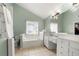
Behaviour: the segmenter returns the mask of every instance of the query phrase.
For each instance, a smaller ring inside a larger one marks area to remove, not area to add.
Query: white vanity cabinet
[[[56,38],[52,36],[46,35],[44,37],[44,43],[45,47],[47,47],[49,49],[56,49]]]
[[[69,36],[65,37],[67,36],[62,37],[64,36],[60,37],[57,41],[57,56],[79,56],[79,45],[78,38],[76,36],[72,37],[67,37]]]
[[[69,35],[69,34],[60,34],[61,35],[55,36],[56,35],[48,36],[48,35],[46,35],[44,36],[44,45],[48,48],[52,47],[52,48],[56,48],[56,45],[57,45],[57,56],[79,56],[79,36],[76,36],[76,35]],[[50,43],[54,43],[54,44],[50,44]],[[54,45],[55,44],[55,45]]]
[[[69,41],[64,39],[58,39],[57,42],[57,56],[68,56],[69,55],[68,51],[69,53]]]

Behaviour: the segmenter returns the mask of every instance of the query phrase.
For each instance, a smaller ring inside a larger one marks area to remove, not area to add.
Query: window
[[[50,27],[51,32],[53,32],[57,33],[58,31],[58,24],[56,23],[52,23],[51,22]]]
[[[26,24],[26,34],[36,34],[34,35],[38,34],[38,22],[32,21],[27,21]]]

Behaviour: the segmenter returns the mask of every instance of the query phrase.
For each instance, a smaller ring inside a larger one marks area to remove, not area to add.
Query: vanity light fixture
[[[59,15],[61,14],[58,12],[53,16],[52,17],[56,20],[57,20]]]
[[[76,7],[77,5],[78,7],[79,3],[73,3],[72,5]]]
[[[73,12],[77,10],[78,8],[79,10],[79,4],[78,3],[74,3],[73,2],[72,7],[70,10]]]

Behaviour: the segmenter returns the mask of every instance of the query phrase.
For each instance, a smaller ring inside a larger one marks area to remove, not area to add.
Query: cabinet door
[[[59,57],[62,53],[61,46],[61,39],[58,39],[57,42],[57,54]]]
[[[45,36],[44,39],[44,44],[47,48],[48,46],[48,36]]]
[[[58,39],[57,42],[57,55],[68,56],[69,55],[68,51],[69,53],[69,41],[64,39]]]
[[[61,47],[63,47],[63,51],[64,51],[68,52],[69,46],[69,40],[62,39],[61,43]]]
[[[72,56],[79,56],[79,50],[74,49],[72,53]]]
[[[72,47],[78,49],[79,49],[79,43],[74,41],[70,41],[70,47]]]
[[[73,52],[73,48],[70,47],[69,50],[69,56],[72,56]]]
[[[69,55],[72,56],[79,56],[79,50],[74,48],[70,48]]]
[[[70,45],[69,54],[71,56],[79,56],[79,43],[78,42],[70,41]]]
[[[68,51],[68,47],[67,50],[63,48],[65,47],[62,48],[62,49],[62,56],[68,56],[69,55]]]

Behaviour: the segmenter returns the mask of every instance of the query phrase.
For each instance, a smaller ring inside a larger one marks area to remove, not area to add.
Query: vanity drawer
[[[57,42],[57,55],[62,56],[60,55],[64,56],[68,56],[69,54],[68,55],[69,51],[69,41],[65,39],[58,39]]]
[[[69,41],[65,39],[61,39],[61,41],[62,45],[67,46],[69,43]]]

